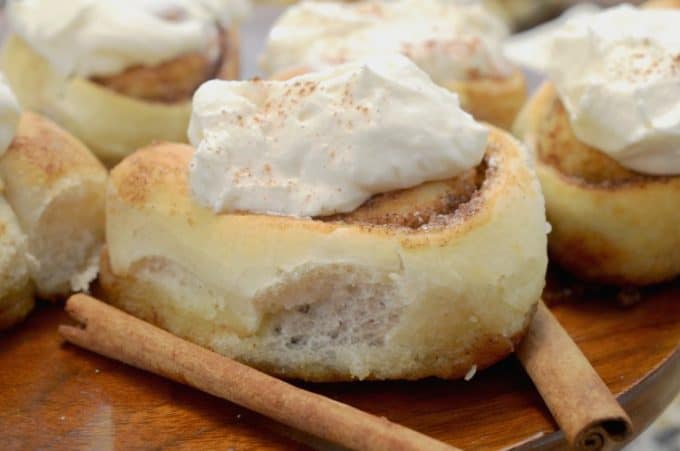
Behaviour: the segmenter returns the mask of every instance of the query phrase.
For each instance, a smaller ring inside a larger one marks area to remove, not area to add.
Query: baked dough
[[[65,78],[55,73],[47,62],[16,35],[10,35],[0,58],[0,64],[13,90],[24,108],[40,112],[53,119],[79,138],[107,165],[112,165],[136,149],[158,140],[187,142],[186,132],[191,114],[191,98],[172,103],[151,102],[122,95],[93,81],[82,78]],[[218,75],[221,78],[237,78],[239,70],[239,53],[238,32],[232,28],[227,34],[227,51]]]
[[[72,291],[84,290],[96,276],[98,264],[97,257],[104,238],[104,206],[107,172],[102,165],[83,144],[49,120],[27,111],[22,116],[14,140],[4,155],[0,159],[0,179],[4,180],[5,190],[4,195],[15,214],[22,229],[26,235],[31,275],[35,283],[38,295],[44,298],[53,299],[67,295]]]
[[[680,0],[649,0],[641,5],[645,8],[680,8]]]
[[[648,176],[626,169],[602,152],[579,141],[572,131],[567,113],[552,83],[544,84],[527,104],[515,123],[515,134],[526,142],[536,155],[536,166],[546,200],[548,219],[552,226],[549,242],[551,258],[579,277],[596,282],[619,285],[648,285],[668,280],[680,275],[680,200],[680,176]]]
[[[453,80],[443,85],[448,89],[459,94],[461,108],[474,116],[477,120],[487,122],[507,130],[511,129],[513,122],[527,99],[526,79],[521,71],[516,70],[507,78],[483,78],[464,80]]]
[[[0,179],[0,331],[21,321],[32,309],[34,305],[33,292],[29,277],[29,272],[26,257],[26,238],[20,228],[17,220],[13,212],[2,195],[2,182]]]
[[[195,202],[189,191],[186,169],[194,149],[182,144],[157,144],[134,153],[112,171],[107,197],[107,251],[102,254],[101,283],[103,296],[114,305],[196,343],[279,376],[317,381],[364,379],[415,379],[433,376],[458,379],[473,369],[482,369],[510,354],[524,333],[542,291],[547,262],[545,213],[540,187],[523,148],[507,134],[493,128],[484,164],[459,180],[429,183],[407,190],[379,195],[351,214],[318,219],[242,214],[217,214]]]

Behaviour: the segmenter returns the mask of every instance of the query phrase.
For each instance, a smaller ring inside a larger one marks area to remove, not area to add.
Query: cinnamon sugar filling
[[[220,30],[218,42],[219,49],[217,58],[212,57],[209,51],[186,54],[154,66],[139,65],[131,67],[120,73],[110,76],[101,76],[90,78],[94,83],[125,96],[145,101],[170,104],[188,101],[201,84],[218,76],[222,67],[229,55],[229,48],[230,44],[228,34],[224,30]]]
[[[434,227],[447,225],[459,216],[463,219],[475,211],[474,201],[478,198],[485,182],[493,176],[494,168],[487,155],[484,161],[479,165],[454,178],[438,182],[429,182],[414,188],[385,193],[374,196],[356,210],[350,213],[328,216],[315,219],[327,222],[340,222],[348,224],[402,227],[414,230],[430,226]]]
[[[544,117],[540,122],[536,131],[536,152],[539,159],[544,163],[553,167],[563,174],[584,183],[602,187],[614,187],[628,184],[655,181],[672,178],[668,176],[655,176],[642,174],[626,168],[613,159],[602,152],[578,140],[571,127],[566,109],[560,99],[555,95],[552,99]]]

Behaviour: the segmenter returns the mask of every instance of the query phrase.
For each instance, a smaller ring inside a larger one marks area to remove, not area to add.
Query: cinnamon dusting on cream
[[[449,179],[479,164],[486,148],[488,130],[460,109],[457,96],[434,84],[429,77],[405,57],[395,54],[362,62],[352,63],[284,81],[244,82],[211,81],[200,88],[195,97],[189,137],[196,150],[189,170],[192,192],[197,201],[217,212],[248,211],[258,213],[309,217],[325,216],[352,211],[376,194],[412,187],[428,181]]]

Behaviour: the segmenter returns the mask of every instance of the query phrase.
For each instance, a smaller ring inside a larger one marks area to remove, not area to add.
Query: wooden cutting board
[[[293,431],[287,430],[254,413],[183,386],[62,343],[56,332],[57,325],[67,320],[59,306],[43,305],[24,324],[0,336],[0,435],[3,449],[186,449],[287,450],[307,448],[299,442],[320,446],[324,445]],[[303,385],[307,388],[400,423],[465,449],[502,448],[537,449],[557,449],[564,446],[563,439],[540,397],[518,363],[511,358],[479,374],[471,382],[430,380],[418,382],[362,383],[319,385]],[[645,293],[644,301],[631,307],[621,307],[609,295],[599,293],[594,299],[578,298],[556,306],[552,309],[632,417],[638,433],[657,416],[680,390],[680,281]]]

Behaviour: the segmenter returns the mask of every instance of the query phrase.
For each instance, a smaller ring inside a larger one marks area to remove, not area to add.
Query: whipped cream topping
[[[189,137],[196,150],[189,168],[190,187],[196,200],[218,212],[250,212],[277,215],[313,217],[353,211],[375,194],[416,186],[424,182],[450,178],[480,163],[486,148],[488,130],[460,109],[457,96],[434,84],[429,77],[407,58],[396,54],[359,62],[350,63],[284,81],[211,81],[204,84],[195,95]]]
[[[249,4],[247,0],[11,0],[7,7],[7,15],[13,31],[49,62],[55,70],[65,76],[75,75],[84,77],[114,75],[134,65],[156,65],[185,54],[198,51],[212,53],[212,57],[217,57],[219,26],[226,28],[242,18],[248,12]]]
[[[316,70],[338,64],[390,53],[401,53],[409,57],[438,83],[482,77],[503,77],[512,73],[512,68],[502,55],[501,42],[508,30],[501,20],[478,4],[464,4],[443,0],[375,0],[347,4],[327,2],[304,2],[288,8],[271,30],[266,48],[260,60],[260,66],[267,76],[301,66]]]
[[[591,15],[601,11],[600,7],[591,3],[580,3],[567,9],[559,17],[525,31],[511,35],[503,44],[504,52],[507,58],[515,64],[542,74],[546,72],[550,56],[553,37],[564,25],[569,19]]]
[[[0,157],[5,153],[14,138],[19,122],[21,114],[21,110],[18,102],[14,94],[10,88],[4,75],[0,74]]]
[[[548,71],[568,112],[575,135],[582,141],[601,150],[627,168],[644,173],[659,175],[680,173],[680,10],[641,10],[628,6],[619,6],[594,15],[570,20],[554,35]]]

